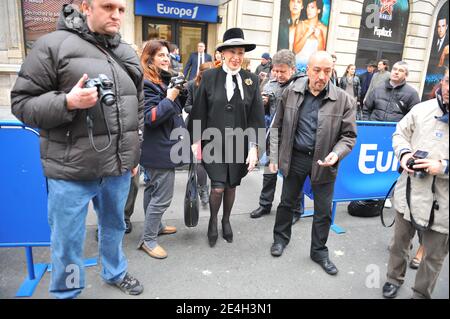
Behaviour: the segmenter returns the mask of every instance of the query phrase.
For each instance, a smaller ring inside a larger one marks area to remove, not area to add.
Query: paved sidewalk
[[[388,257],[387,249],[393,230],[382,228],[379,218],[354,218],[346,212],[347,203],[338,205],[336,223],[348,232],[340,235],[330,232],[328,244],[331,258],[339,269],[338,275],[334,277],[328,275],[316,264],[309,259],[310,236],[312,218],[305,218],[293,226],[293,237],[281,258],[274,258],[270,254],[275,213],[275,207],[271,214],[255,220],[249,218],[249,212],[257,207],[262,178],[261,172],[254,172],[248,175],[238,189],[231,219],[235,240],[231,245],[220,237],[215,248],[208,247],[206,234],[208,223],[209,210],[202,208],[198,226],[194,228],[185,228],[183,217],[183,202],[185,182],[187,177],[186,171],[177,171],[175,196],[171,206],[164,216],[165,223],[178,227],[178,233],[160,237],[160,244],[169,252],[166,260],[155,260],[136,248],[137,243],[143,229],[142,184],[137,199],[135,213],[132,218],[134,228],[132,233],[126,236],[124,242],[125,252],[129,260],[129,269],[145,286],[144,293],[138,297],[130,297],[101,281],[99,266],[87,268],[86,288],[79,298],[176,298],[247,298],[251,299],[266,298],[320,298],[381,299],[381,288],[384,282]],[[0,249],[0,298],[13,298],[26,274],[25,254],[22,248]],[[87,220],[88,227],[85,250],[86,257],[97,256],[97,244],[94,238],[96,218],[91,210]],[[449,298],[449,265],[447,257],[434,293],[433,298]],[[408,269],[405,283],[397,298],[410,298],[416,270]],[[48,292],[50,276],[46,273],[32,298],[51,298]],[[49,262],[49,248],[34,248],[35,263]],[[281,190],[281,179],[277,186],[277,199]],[[310,209],[312,202],[307,199],[306,204]],[[414,240],[414,252],[418,241]]]

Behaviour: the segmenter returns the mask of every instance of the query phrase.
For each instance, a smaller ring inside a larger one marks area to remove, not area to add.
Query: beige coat
[[[449,158],[449,125],[434,118],[444,115],[438,104],[436,98],[416,105],[397,125],[396,131],[393,135],[393,147],[397,157],[406,150],[410,150],[414,152],[418,150],[430,152],[427,158],[440,160]],[[424,178],[411,177],[411,209],[413,213],[414,219],[419,225],[427,226],[433,200],[431,188],[433,176],[428,175]],[[447,174],[441,174],[436,176],[435,190],[439,206],[439,210],[435,210],[435,218],[431,229],[437,232],[445,234],[449,234],[449,180]],[[394,193],[394,207],[399,213],[404,214],[404,219],[410,221],[410,211],[407,204],[406,197],[406,187],[407,173],[404,171],[398,180]]]

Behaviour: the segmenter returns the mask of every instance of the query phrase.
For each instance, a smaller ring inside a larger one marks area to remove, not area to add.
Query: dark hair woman
[[[358,105],[357,112],[357,118],[359,121],[362,117],[362,111],[360,105],[361,84],[359,77],[355,74],[356,70],[356,66],[353,64],[349,64],[346,69],[343,76],[339,79],[339,87],[341,88],[354,98]]]
[[[176,227],[162,225],[162,216],[169,206],[173,197],[175,173],[175,167],[189,162],[189,154],[182,154],[182,159],[176,159],[171,152],[172,147],[183,139],[175,140],[170,139],[172,131],[177,128],[186,128],[182,116],[182,110],[185,100],[177,88],[168,88],[172,74],[169,70],[170,64],[169,43],[162,40],[151,40],[145,45],[141,58],[141,64],[144,70],[144,91],[145,97],[144,120],[144,137],[142,145],[140,164],[144,167],[150,179],[147,183],[144,193],[144,200],[145,218],[144,233],[138,246],[152,257],[160,259],[167,257],[167,253],[157,242],[157,235],[162,234],[171,234],[176,232]]]
[[[202,78],[203,72],[209,69],[215,68],[214,62],[207,62],[200,65],[199,70],[195,78],[187,83],[188,95],[184,109],[186,113],[190,114],[193,106],[195,104],[194,97],[197,90],[200,84]],[[197,176],[198,188],[200,200],[203,206],[206,206],[209,202],[209,191],[207,181],[207,174],[205,169],[201,161],[201,148],[198,149],[198,154],[195,154],[197,159],[199,162],[197,166]],[[190,116],[186,117],[186,125],[188,125]]]
[[[241,69],[245,52],[253,50],[256,46],[245,41],[243,31],[238,28],[233,28],[226,31],[223,37],[223,43],[216,48],[222,53],[223,62],[221,67],[205,71],[195,97],[195,103],[191,113],[190,129],[195,143],[196,127],[196,120],[200,120],[203,148],[202,159],[206,170],[211,180],[210,207],[210,217],[208,229],[208,240],[211,247],[215,245],[218,237],[217,220],[218,211],[223,202],[222,235],[227,242],[233,242],[233,234],[230,223],[230,216],[235,197],[236,188],[248,171],[253,170],[258,161],[258,152],[256,143],[256,132],[260,128],[264,137],[264,112],[262,100],[258,85],[258,79],[256,75]],[[242,139],[242,143],[236,143],[240,137],[232,135],[238,129],[246,130],[255,132],[247,137]],[[208,136],[213,135],[213,140]]]

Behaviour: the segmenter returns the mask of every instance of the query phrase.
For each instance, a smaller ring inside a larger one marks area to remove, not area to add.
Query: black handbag
[[[197,164],[193,164],[191,163],[189,167],[189,171],[187,183],[186,188],[184,203],[184,219],[186,227],[194,227],[198,224],[199,216],[199,198],[197,186]]]

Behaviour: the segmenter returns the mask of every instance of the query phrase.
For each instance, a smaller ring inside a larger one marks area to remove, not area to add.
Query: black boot
[[[233,234],[231,226],[229,220],[227,221],[222,220],[222,231],[223,237],[228,243],[232,243],[233,241]]]
[[[206,185],[200,186],[198,186],[200,200],[202,204],[204,207],[208,205],[209,201],[209,188],[207,184]]]
[[[207,236],[208,236],[208,240],[210,247],[214,247],[216,243],[218,238],[217,219],[210,218],[208,227],[208,231]]]

